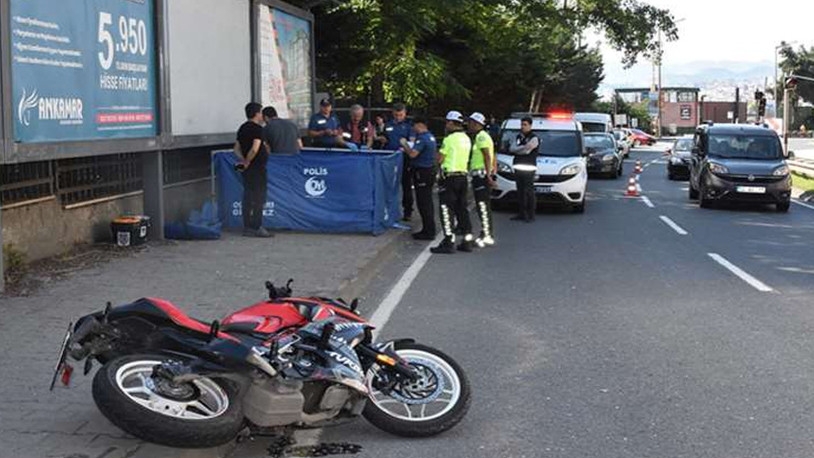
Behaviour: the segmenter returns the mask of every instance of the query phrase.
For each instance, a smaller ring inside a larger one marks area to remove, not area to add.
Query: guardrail
[[[814,177],[814,160],[808,160],[802,159],[800,160],[787,160],[787,163],[790,169],[794,172],[808,176]]]

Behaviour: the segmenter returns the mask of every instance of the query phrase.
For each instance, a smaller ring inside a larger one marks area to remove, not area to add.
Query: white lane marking
[[[431,247],[441,242],[443,236],[439,235],[434,242],[428,245],[418,256],[391,289],[385,298],[381,302],[369,321],[375,328],[374,335],[379,334],[389,320],[393,312],[411,285],[428,261],[432,255],[430,251]]]
[[[664,215],[661,215],[660,218],[663,222],[673,229],[676,232],[680,235],[688,235],[688,232],[682,228],[672,220],[668,217]]]
[[[641,200],[650,208],[655,208],[654,204],[653,204],[647,196],[641,196]]]
[[[641,194],[643,192],[641,187],[637,182],[636,186],[637,192]]]
[[[814,210],[814,206],[810,205],[811,204],[804,203],[798,200],[794,199],[792,199],[792,202],[798,205]]]
[[[764,292],[770,292],[774,290],[767,285],[733,264],[718,254],[714,253],[708,253],[708,256],[725,268],[740,278],[759,291]]]

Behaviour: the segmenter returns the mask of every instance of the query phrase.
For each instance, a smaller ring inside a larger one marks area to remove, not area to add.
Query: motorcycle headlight
[[[612,162],[615,158],[613,154],[608,154],[604,156],[603,155],[602,160],[604,162]]]
[[[714,174],[719,175],[724,174],[728,174],[729,172],[728,168],[720,164],[713,163],[709,163],[709,170]]]
[[[774,170],[773,173],[774,176],[787,176],[790,172],[789,168],[785,165],[782,165]]]
[[[499,174],[500,173],[510,174],[514,172],[511,166],[503,162],[498,161],[497,166]]]
[[[580,170],[580,165],[576,164],[572,164],[561,169],[559,173],[561,175],[576,175]]]

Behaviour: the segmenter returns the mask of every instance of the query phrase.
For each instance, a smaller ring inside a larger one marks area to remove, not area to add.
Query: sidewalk
[[[30,458],[53,457],[78,458],[219,457],[231,452],[231,446],[206,451],[169,449],[145,443],[127,435],[108,422],[96,409],[90,390],[93,373],[83,378],[80,368],[75,372],[72,389],[56,388],[52,394],[48,389],[58,347],[70,320],[103,308],[106,300],[118,304],[146,296],[162,297],[171,301],[196,318],[211,320],[265,298],[264,282],[269,279],[279,283],[294,277],[294,293],[352,297],[359,294],[378,268],[387,263],[389,254],[409,238],[404,232],[393,230],[381,236],[282,233],[271,239],[246,238],[227,233],[222,240],[211,242],[183,242],[152,246],[140,253],[97,266],[46,286],[29,297],[9,297],[0,299],[0,348],[0,399],[0,457]]]

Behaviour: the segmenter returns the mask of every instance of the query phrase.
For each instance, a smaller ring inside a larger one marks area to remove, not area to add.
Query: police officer
[[[537,169],[536,161],[540,144],[539,139],[532,131],[533,120],[529,115],[521,119],[521,131],[517,136],[514,143],[508,151],[515,155],[513,165],[517,189],[519,208],[519,214],[511,220],[530,222],[534,221],[536,210],[536,197],[534,185]]]
[[[436,175],[437,147],[436,139],[428,129],[426,120],[418,118],[413,121],[413,131],[417,140],[411,145],[405,138],[400,141],[407,155],[411,158],[410,164],[413,174],[413,181],[415,186],[416,202],[422,222],[422,230],[412,235],[415,240],[435,240],[436,230],[433,197],[432,193]]]
[[[311,116],[308,128],[308,135],[312,140],[314,146],[329,148],[338,147],[345,147],[346,144],[342,137],[342,131],[340,123],[338,119],[332,110],[332,103],[329,99],[325,98],[320,101],[320,111]]]
[[[472,147],[471,141],[464,131],[464,119],[462,113],[455,111],[450,111],[446,117],[446,127],[447,135],[438,154],[438,160],[441,165],[441,180],[439,188],[441,207],[440,215],[443,228],[444,238],[440,245],[431,249],[431,253],[441,253],[450,254],[455,252],[455,233],[453,229],[453,215],[457,220],[457,229],[463,236],[463,240],[457,247],[459,251],[469,252],[473,251],[473,240],[471,223],[467,206],[468,174],[469,159]]]
[[[486,125],[486,120],[483,114],[476,112],[469,116],[468,124],[469,132],[474,137],[469,166],[472,182],[472,187],[478,214],[481,222],[481,232],[475,243],[480,247],[491,246],[495,244],[492,228],[492,218],[490,190],[495,184],[493,177],[494,173],[494,144],[491,137],[485,129]]]
[[[385,124],[384,131],[386,143],[385,144],[385,149],[393,151],[400,149],[402,139],[410,139],[412,132],[412,125],[407,118],[407,113],[406,106],[401,103],[397,103],[393,106],[392,115],[392,119]],[[412,174],[410,170],[410,164],[409,157],[405,154],[404,159],[402,178],[402,196],[403,218],[406,222],[411,219],[414,205]]]

